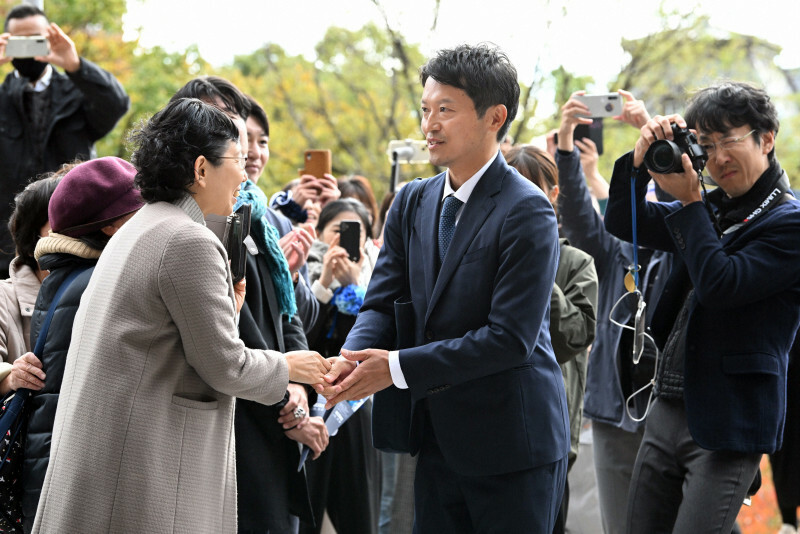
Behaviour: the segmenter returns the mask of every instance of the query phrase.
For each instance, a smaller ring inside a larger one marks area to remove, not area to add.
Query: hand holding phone
[[[361,225],[360,221],[354,220],[342,220],[339,224],[339,231],[340,239],[339,244],[348,254],[348,258],[352,261],[357,263],[361,257],[361,248],[360,244],[361,232]]]
[[[43,56],[47,56],[50,52],[49,44],[45,35],[35,35],[33,36],[9,36],[5,47],[4,56],[10,58],[29,58]]]

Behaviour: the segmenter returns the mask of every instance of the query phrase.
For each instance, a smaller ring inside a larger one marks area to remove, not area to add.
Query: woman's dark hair
[[[262,107],[253,97],[246,95],[247,98],[250,105],[250,114],[248,118],[252,118],[256,120],[264,131],[266,136],[269,137],[270,133],[269,128],[269,121],[265,111]]]
[[[146,202],[166,201],[170,202],[178,199],[187,192],[195,180],[194,165],[197,158],[202,155],[214,165],[219,165],[221,157],[227,152],[229,143],[238,141],[239,133],[237,126],[226,113],[195,98],[173,100],[131,136],[135,149],[131,160],[137,171],[134,183]]]
[[[496,134],[498,143],[504,139],[517,113],[519,103],[520,91],[516,70],[506,55],[497,48],[482,43],[476,46],[461,45],[453,49],[441,50],[420,69],[420,79],[424,88],[428,77],[440,83],[464,90],[472,101],[478,116],[483,117],[489,107],[502,104],[507,108],[506,121]]]
[[[746,125],[756,130],[756,135],[752,136],[756,143],[760,145],[760,134],[774,132],[776,136],[780,127],[776,109],[765,91],[745,82],[725,82],[699,90],[691,97],[686,110],[685,119],[689,128],[701,130],[705,133],[717,132],[722,133]],[[773,147],[767,157],[771,164],[775,159]]]
[[[539,187],[548,197],[551,190],[558,186],[558,169],[554,159],[547,150],[531,145],[516,145],[507,151],[505,158],[508,164],[513,167],[523,176]],[[553,207],[557,212],[557,205],[553,202]]]
[[[224,105],[223,110],[240,116],[246,121],[251,111],[251,104],[247,97],[232,82],[218,76],[200,76],[189,81],[171,97],[170,102],[183,98],[196,98],[216,106],[218,100]]]
[[[343,212],[355,212],[361,220],[361,222],[365,229],[367,238],[371,239],[373,235],[372,229],[370,225],[369,214],[366,208],[358,199],[352,198],[342,198],[327,203],[320,213],[316,229],[318,234],[321,234],[330,221]]]
[[[378,206],[373,191],[369,182],[366,178],[360,175],[354,175],[338,180],[338,188],[341,193],[341,198],[356,198],[367,208],[370,213],[370,224],[374,225],[378,218]]]
[[[40,237],[41,228],[48,222],[48,207],[50,198],[61,179],[66,172],[78,163],[65,165],[57,171],[30,183],[14,197],[14,209],[9,220],[8,228],[14,242],[17,255],[22,263],[35,271],[39,268],[38,264],[34,256],[35,247]]]

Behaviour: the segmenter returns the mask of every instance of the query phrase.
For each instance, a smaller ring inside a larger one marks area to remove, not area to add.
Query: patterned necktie
[[[440,265],[442,263],[453,236],[455,230],[456,214],[464,203],[452,195],[445,198],[443,204],[440,216],[438,240]]]

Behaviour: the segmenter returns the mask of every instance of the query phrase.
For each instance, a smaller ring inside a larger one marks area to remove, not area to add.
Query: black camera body
[[[683,169],[681,158],[683,153],[688,155],[695,170],[699,173],[705,168],[708,156],[704,149],[700,146],[694,133],[687,129],[672,123],[673,140],[661,139],[652,143],[645,154],[644,159],[645,166],[651,171],[659,174],[682,173]]]

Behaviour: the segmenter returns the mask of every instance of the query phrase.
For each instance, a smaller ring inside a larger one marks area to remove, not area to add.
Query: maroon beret
[[[100,229],[119,217],[135,211],[142,207],[144,203],[138,190],[134,186],[135,168],[128,162],[116,157],[103,157],[82,163],[70,170],[62,179],[56,188],[49,202],[48,211],[50,225],[53,231],[73,237],[79,237]]]

